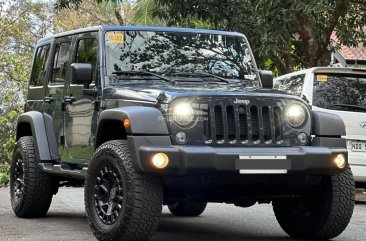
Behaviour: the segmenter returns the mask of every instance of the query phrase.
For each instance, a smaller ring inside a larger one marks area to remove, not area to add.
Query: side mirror
[[[263,88],[272,89],[273,87],[273,73],[272,71],[264,70],[260,70],[259,74],[261,79],[262,85]]]
[[[72,84],[83,84],[85,88],[88,88],[90,84],[92,81],[92,66],[91,64],[81,63],[73,63],[71,64]]]

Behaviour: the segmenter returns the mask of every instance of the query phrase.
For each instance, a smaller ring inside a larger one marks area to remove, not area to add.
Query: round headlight
[[[190,103],[185,102],[181,102],[173,106],[173,120],[179,125],[183,126],[187,126],[191,124],[194,120],[194,111]]]
[[[286,111],[286,117],[288,122],[292,127],[297,128],[301,127],[304,123],[306,120],[306,111],[301,105],[297,104],[293,104],[289,106]]]

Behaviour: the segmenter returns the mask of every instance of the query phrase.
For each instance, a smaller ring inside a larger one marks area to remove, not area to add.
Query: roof
[[[199,29],[185,28],[160,27],[135,26],[93,26],[95,27],[83,28],[79,29],[60,33],[38,40],[41,42],[51,39],[70,35],[78,34],[87,32],[104,31],[144,31],[165,32],[175,32],[198,33],[204,33],[209,34],[226,35],[244,37],[246,37],[242,34],[237,32],[232,32],[216,30]]]
[[[359,46],[355,48],[343,46],[341,48],[338,52],[343,56],[345,60],[351,60],[366,61],[366,46],[364,46],[361,44],[359,44]]]
[[[279,76],[276,78],[274,79],[280,79],[289,77],[302,74],[311,73],[315,73],[332,74],[330,73],[337,74],[353,74],[366,75],[366,69],[361,68],[341,67],[312,67],[314,68],[310,68],[302,70]]]
[[[361,43],[356,47],[349,47],[342,45],[340,49],[338,51],[346,61],[366,61],[366,46],[365,46]],[[331,38],[334,42],[338,42],[339,41],[335,31],[334,31],[331,36]],[[366,27],[365,27],[363,29],[366,33]]]

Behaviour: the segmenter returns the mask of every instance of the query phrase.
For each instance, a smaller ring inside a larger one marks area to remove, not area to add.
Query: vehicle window
[[[36,53],[33,64],[33,68],[30,83],[31,86],[43,86],[45,82],[46,78],[46,64],[49,53],[50,48],[50,44],[38,47]]]
[[[313,105],[323,108],[335,110],[349,111],[364,112],[366,111],[366,75],[356,75],[334,74],[316,74],[314,80]]]
[[[58,43],[56,46],[53,65],[53,69],[51,82],[54,84],[62,84],[66,81],[66,77],[69,69],[70,64],[69,62],[69,58],[71,46],[71,42],[66,42],[62,43]]]
[[[302,75],[297,75],[276,80],[274,84],[274,88],[277,89],[299,96],[301,96],[301,94],[305,78],[305,74],[300,74]]]
[[[133,71],[147,71],[166,76],[174,76],[174,73],[183,72],[187,73],[198,72],[206,72],[223,78],[240,80],[249,86],[259,86],[259,81],[255,72],[254,62],[246,39],[241,36],[236,36],[206,33],[166,32],[134,31],[112,31],[106,33],[105,39],[106,69],[108,75],[113,75],[114,72]]]
[[[92,65],[93,72],[92,77],[92,81],[95,82],[96,78],[96,73],[97,67],[96,69],[97,57],[97,40],[94,38],[86,38],[78,41],[77,46],[77,50],[75,59],[75,63],[88,63]]]

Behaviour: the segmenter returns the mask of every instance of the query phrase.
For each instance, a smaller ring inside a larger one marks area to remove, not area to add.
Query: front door
[[[98,47],[97,32],[92,32],[75,36],[72,58],[72,63],[87,63],[92,65],[93,73],[91,82],[84,85],[82,84],[76,84],[71,82],[66,92],[67,97],[72,98],[73,102],[66,106],[65,113],[65,125],[66,151],[64,158],[69,162],[83,164],[87,164],[90,160],[94,151],[94,141],[96,132],[97,114],[96,108],[97,104],[94,102],[99,101],[94,97],[85,95],[83,92],[84,89],[96,89],[98,85],[97,81],[98,70],[97,72],[98,52]]]

